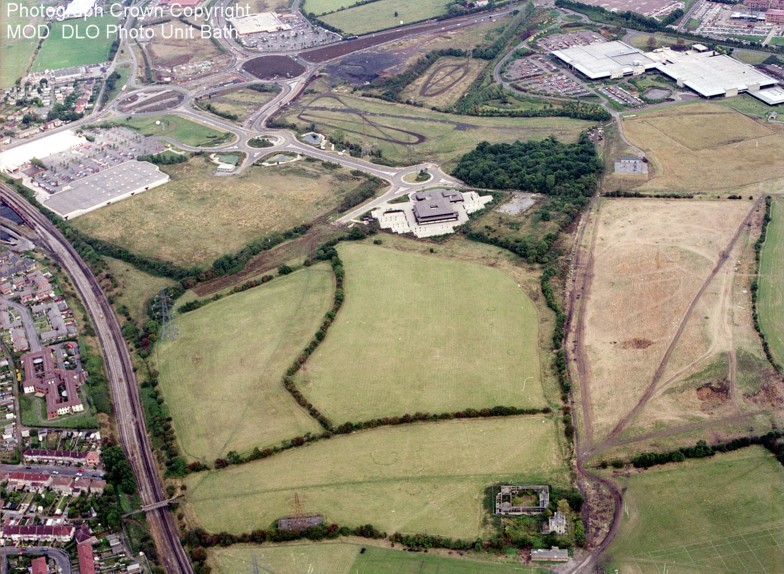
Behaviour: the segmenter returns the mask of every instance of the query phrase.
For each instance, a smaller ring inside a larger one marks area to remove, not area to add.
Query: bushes
[[[282,232],[274,233],[250,242],[238,252],[220,257],[213,263],[208,271],[197,276],[197,281],[203,281],[221,276],[234,274],[240,272],[251,259],[260,253],[278,245],[283,242],[303,235],[308,231],[310,225],[304,224]]]
[[[170,153],[164,152],[165,153],[143,155],[137,157],[137,161],[144,161],[159,165],[169,165],[182,163],[186,162],[189,158],[188,154],[183,154],[168,152]]]
[[[356,206],[373,197],[382,186],[384,181],[376,177],[370,177],[367,181],[361,184],[356,188],[345,195],[338,207],[338,212],[344,212]]]
[[[691,199],[695,196],[692,194],[667,193],[661,194],[645,194],[634,191],[625,191],[617,190],[613,192],[607,192],[603,194],[604,197],[615,198],[656,198],[679,199]]]
[[[766,335],[761,328],[760,324],[757,304],[758,300],[759,283],[757,277],[752,282],[750,287],[752,300],[752,317],[754,327],[760,338],[762,347],[766,357],[770,363],[780,375],[784,370],[773,355],[770,348]],[[765,212],[760,235],[754,245],[755,255],[756,277],[760,274],[761,252],[766,239],[767,231],[768,226],[771,220],[772,198],[766,195],[765,202]]]
[[[659,453],[649,452],[643,452],[633,457],[630,462],[636,468],[646,468],[671,462],[681,462],[688,459],[713,457],[716,453],[724,453],[734,451],[754,445],[760,445],[767,448],[777,455],[777,459],[784,465],[784,457],[780,457],[781,447],[778,440],[784,435],[784,431],[771,431],[765,435],[742,437],[712,446],[707,445],[706,441],[700,440],[692,447],[686,447],[673,451]]]
[[[332,539],[342,536],[354,536],[372,539],[384,539],[388,535],[369,524],[351,528],[332,523],[313,526],[299,530],[280,530],[276,528],[267,530],[255,530],[251,532],[237,535],[224,532],[212,534],[200,528],[186,532],[183,542],[193,549],[192,554],[206,555],[206,553],[196,552],[200,549],[218,546],[224,547],[240,543],[249,544],[277,543],[303,539],[315,540]]]

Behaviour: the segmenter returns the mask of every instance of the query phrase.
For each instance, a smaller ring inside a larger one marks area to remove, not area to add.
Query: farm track
[[[643,434],[625,439],[618,439],[620,435],[654,395],[672,354],[694,310],[710,284],[722,269],[764,197],[757,199],[727,245],[720,253],[718,261],[686,310],[652,379],[639,401],[598,445],[592,446],[592,420],[590,394],[590,371],[584,346],[585,320],[587,304],[590,299],[590,288],[593,278],[593,259],[599,227],[598,208],[599,197],[595,196],[584,216],[576,237],[570,278],[573,282],[567,292],[567,317],[565,327],[568,342],[563,346],[568,366],[573,358],[579,386],[580,405],[583,421],[576,434],[576,464],[578,472],[589,481],[600,484],[610,493],[614,507],[612,522],[602,541],[592,549],[589,555],[573,572],[592,572],[598,565],[598,560],[615,538],[620,526],[623,504],[622,493],[613,481],[598,475],[585,468],[585,461],[590,457],[617,446],[623,446],[708,428],[743,422],[761,414],[769,414],[769,410],[740,413],[717,420],[702,421]],[[735,374],[737,362],[734,351],[729,351],[728,356],[730,363],[731,393],[735,394]],[[590,246],[584,247],[585,233],[591,233]],[[572,397],[572,410],[576,406]]]
[[[2,199],[10,207],[37,233],[41,246],[60,264],[70,277],[94,325],[105,363],[121,443],[134,472],[143,506],[167,499],[148,437],[142,405],[131,357],[112,307],[87,265],[61,233],[38,209],[7,186],[0,184]],[[176,525],[168,508],[164,507],[147,512],[146,517],[162,562],[168,573],[192,573],[191,564],[180,542]]]
[[[575,243],[576,246],[573,257],[572,277],[574,282],[569,292],[566,324],[564,328],[567,335],[567,342],[565,346],[565,356],[568,365],[570,357],[574,359],[580,388],[580,395],[583,435],[578,442],[577,455],[579,461],[584,450],[593,444],[592,427],[592,417],[590,395],[590,378],[584,343],[585,320],[587,304],[590,298],[590,289],[593,279],[593,259],[598,232],[599,200],[595,195],[581,223]],[[585,231],[591,225],[591,234],[590,245],[584,248]],[[579,313],[571,336],[572,323],[575,313]],[[574,349],[573,356],[569,349],[569,342],[573,343]],[[597,218],[593,222],[589,221],[591,217]],[[578,300],[581,300],[578,311]]]

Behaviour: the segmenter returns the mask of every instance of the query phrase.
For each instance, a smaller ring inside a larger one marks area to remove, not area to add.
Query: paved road
[[[32,318],[31,311],[23,305],[7,298],[3,297],[2,299],[6,302],[8,306],[16,310],[20,317],[25,331],[29,346],[31,351],[38,352],[42,350],[42,346]]]
[[[19,214],[38,235],[38,243],[68,274],[93,323],[104,359],[113,401],[120,440],[136,476],[142,504],[149,505],[167,498],[149,440],[131,358],[112,307],[89,268],[57,228],[37,209],[9,187],[0,183],[0,198]],[[169,573],[192,573],[192,568],[178,537],[177,527],[168,509],[162,508],[147,513],[146,517],[165,569]]]
[[[21,464],[17,465],[5,464],[0,464],[0,472],[32,472],[54,474],[69,477],[73,477],[80,473],[86,478],[95,478],[102,479],[105,473],[99,471],[71,466],[41,465],[43,464]]]
[[[69,556],[64,550],[50,547],[6,547],[0,549],[0,555],[2,558],[0,562],[0,574],[6,574],[7,570],[7,556],[23,554],[31,556],[47,556],[55,560],[60,570],[61,574],[71,574],[72,571]]]

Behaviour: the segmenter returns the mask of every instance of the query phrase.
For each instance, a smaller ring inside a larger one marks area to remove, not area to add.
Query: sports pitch
[[[423,411],[434,413],[496,406],[545,407],[538,351],[539,317],[535,305],[513,279],[501,270],[432,255],[413,254],[367,244],[346,243],[338,247],[346,272],[345,301],[325,340],[300,372],[299,384],[303,393],[333,422],[338,423]]]
[[[121,125],[137,130],[141,135],[150,136],[168,137],[188,146],[210,146],[228,142],[234,137],[229,132],[220,132],[202,124],[174,115],[163,115],[159,116],[148,116],[132,118]]]
[[[384,531],[411,533],[421,532],[469,539],[488,533],[485,489],[500,482],[517,480],[562,484],[568,473],[561,456],[552,419],[541,416],[523,416],[424,423],[382,428],[338,436],[268,458],[218,471],[191,474],[186,479],[189,505],[199,523],[209,531],[248,532],[256,528],[269,528],[276,519],[295,512],[295,494],[304,512],[325,514],[327,520],[351,527],[369,523]]]
[[[784,364],[784,266],[782,262],[784,258],[784,199],[777,197],[773,197],[771,219],[767,229],[766,240],[762,250],[760,267],[758,300],[757,304],[760,326],[765,334],[772,352],[777,361]]]
[[[0,66],[0,88],[11,88],[16,80],[24,75],[31,64],[37,44],[37,38],[11,38],[11,33],[17,25],[21,26],[30,25],[36,26],[44,22],[42,17],[30,18],[20,17],[18,13],[11,14],[7,13],[8,3],[3,3],[2,9],[4,17],[0,31],[0,43],[2,47],[2,66]],[[18,0],[15,5],[27,8],[38,5],[37,0]]]
[[[66,22],[53,22],[49,36],[44,41],[41,48],[36,57],[31,71],[36,72],[100,63],[107,61],[111,45],[115,37],[107,33],[107,26],[117,24],[117,18],[109,15],[88,18],[84,20],[70,20]],[[84,37],[93,26],[97,27],[100,31],[97,38],[91,39]],[[72,30],[81,36],[75,37],[68,37]]]
[[[379,0],[374,2],[342,10],[322,17],[321,20],[350,34],[363,34],[433,18],[447,12],[448,0]],[[322,0],[306,3],[306,10],[316,12],[327,3]],[[321,13],[334,8],[330,8],[326,10],[322,8]],[[338,6],[342,2],[335,2]]]
[[[257,446],[262,448],[299,435],[320,430],[319,425],[297,405],[280,383],[281,376],[317,329],[332,300],[332,274],[326,265],[316,265],[279,278],[265,285],[228,297],[176,318],[177,339],[160,342],[157,347],[157,360],[162,391],[170,410],[183,451],[189,458],[210,462],[232,450],[248,452]]]
[[[251,573],[257,565],[261,572],[273,572],[277,574],[401,574],[519,574],[547,573],[547,569],[536,569],[519,563],[499,562],[498,558],[482,561],[421,553],[415,553],[367,545],[365,541],[309,544],[302,543],[268,546],[237,545],[227,548],[218,548],[210,551],[210,563],[218,574]]]
[[[627,489],[624,496],[624,514],[618,536],[606,552],[606,571],[611,572],[615,569],[632,574],[695,574],[703,572],[771,574],[781,572],[784,556],[784,468],[763,447],[753,447],[705,460],[696,460],[656,467],[621,481]]]

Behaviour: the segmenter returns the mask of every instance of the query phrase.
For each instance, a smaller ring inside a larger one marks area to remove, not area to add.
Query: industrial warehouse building
[[[656,70],[676,82],[678,86],[687,88],[706,98],[729,97],[747,93],[770,105],[784,104],[784,91],[777,87],[779,81],[753,67],[723,54],[718,54],[699,44],[695,44],[691,50],[677,51],[666,48],[644,53],[622,42],[605,42],[582,46],[575,46],[567,49],[553,51],[552,55],[591,80],[620,78],[630,75],[638,75],[652,70]]]
[[[234,28],[240,36],[259,33],[267,33],[290,30],[291,26],[280,19],[276,13],[272,12],[261,12],[263,13],[250,14],[246,16],[228,19],[228,21]]]
[[[551,53],[566,64],[592,80],[609,78],[613,79],[631,75],[638,75],[655,68],[657,62],[650,58],[640,50],[620,41],[612,41],[580,46],[575,46],[562,50],[557,50]]]
[[[651,57],[659,60],[656,69],[674,81],[680,86],[688,88],[706,98],[735,96],[746,91],[753,95],[761,89],[773,87],[777,84],[777,80],[759,71],[753,67],[725,55],[717,54],[711,51],[700,52],[692,50],[684,52],[678,52],[668,49],[663,49],[652,52]]]
[[[44,206],[67,219],[76,217],[110,204],[167,183],[170,178],[155,165],[150,163],[131,160],[86,177],[76,180],[59,192],[44,199]]]

